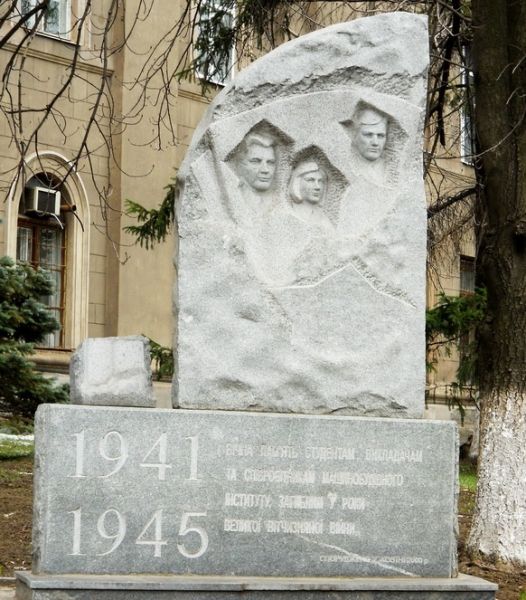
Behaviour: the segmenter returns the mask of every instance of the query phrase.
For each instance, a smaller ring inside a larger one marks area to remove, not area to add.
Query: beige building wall
[[[152,31],[156,40],[169,33],[175,20],[174,12],[183,6],[183,0],[177,5],[170,0],[160,0],[147,20],[135,19],[142,6],[138,0],[129,0],[113,33],[112,43],[117,43],[133,28],[133,41],[108,57],[107,74],[111,76],[111,105],[122,125],[111,126],[108,119],[100,118],[88,137],[89,156],[80,162],[78,171],[68,177],[64,188],[78,210],[67,215],[67,266],[65,336],[64,348],[39,350],[39,359],[45,368],[65,370],[72,350],[86,337],[143,334],[166,346],[172,346],[172,290],[175,272],[173,262],[175,235],[150,250],[136,246],[134,237],[122,229],[136,222],[125,214],[125,199],[135,200],[147,208],[155,208],[160,204],[190,142],[193,131],[208,105],[197,82],[180,84],[175,77],[169,80],[168,98],[172,123],[168,123],[166,108],[159,101],[163,94],[156,95],[175,68],[183,40],[172,50],[164,70],[150,78],[146,96],[143,85],[145,56],[152,45]],[[91,20],[83,29],[81,56],[67,94],[56,103],[60,126],[51,118],[41,129],[38,136],[38,153],[29,151],[23,176],[16,177],[18,159],[9,122],[0,118],[0,187],[7,200],[0,205],[0,253],[15,257],[18,209],[25,178],[42,171],[62,177],[79,148],[94,101],[94,94],[104,73],[99,51],[101,46],[100,25],[104,23],[108,1],[100,0],[95,4]],[[22,104],[24,109],[40,109],[53,101],[55,91],[67,77],[74,52],[72,41],[37,32],[26,50],[25,74],[22,78]],[[9,60],[21,38],[22,31],[0,53],[0,69]],[[38,123],[40,112],[26,112],[24,116],[24,135]],[[110,110],[109,100],[104,96],[101,102],[106,103],[105,114]],[[113,148],[107,145],[111,133]]]
[[[37,34],[24,52],[23,73],[21,79],[21,103],[23,124],[17,138],[25,141],[41,120],[42,108],[53,103],[54,118],[49,118],[38,131],[38,143],[29,143],[23,169],[16,171],[20,158],[15,146],[12,125],[3,113],[0,123],[1,190],[5,200],[2,204],[2,222],[0,226],[1,252],[15,258],[18,210],[25,182],[32,176],[43,171],[60,179],[65,177],[83,139],[92,103],[92,90],[99,82],[103,72],[99,61],[93,59],[92,37],[84,36],[85,60],[80,60],[77,66],[77,76],[73,79],[65,96],[54,103],[55,90],[68,78],[74,46],[70,42],[43,34]],[[104,306],[107,246],[99,199],[99,191],[107,186],[109,175],[109,151],[102,141],[101,131],[107,132],[107,123],[102,122],[87,139],[90,159],[82,159],[78,167],[67,179],[63,190],[77,209],[66,213],[66,254],[67,268],[65,298],[66,307],[64,323],[65,329],[64,350],[73,348],[89,335],[105,335],[104,320],[100,315],[100,306]],[[70,354],[61,349],[41,352],[43,359],[56,368],[65,368]],[[3,71],[21,37],[21,31],[0,53],[0,67]],[[12,85],[10,93],[17,92]]]
[[[208,101],[201,94],[201,88],[197,83],[179,82],[176,78],[166,81],[176,67],[178,55],[171,55],[166,68],[147,83],[151,90],[145,104],[141,95],[144,88],[132,85],[143,75],[144,57],[152,43],[151,35],[154,30],[156,40],[169,35],[174,23],[174,18],[167,19],[165,15],[174,13],[174,2],[164,0],[147,21],[132,23],[141,3],[137,0],[131,0],[126,7],[126,28],[134,27],[133,53],[127,47],[119,55],[113,82],[114,95],[120,99],[122,115],[130,116],[141,106],[140,122],[127,128],[116,138],[119,148],[118,163],[111,171],[112,195],[110,199],[113,210],[108,213],[108,226],[111,240],[107,258],[108,274],[106,297],[106,335],[122,335],[143,334],[166,346],[171,346],[173,337],[172,290],[175,274],[173,261],[175,236],[171,235],[162,243],[149,250],[136,245],[134,236],[123,231],[124,226],[137,224],[135,220],[125,214],[125,200],[130,199],[149,209],[158,207],[166,193],[165,187],[171,183],[188,146],[194,129],[208,106]],[[171,105],[169,125],[163,95],[166,91]],[[161,90],[158,98],[154,90]]]

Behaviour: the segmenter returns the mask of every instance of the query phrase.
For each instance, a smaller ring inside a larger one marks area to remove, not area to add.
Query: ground
[[[25,457],[17,459],[0,460],[0,577],[12,577],[15,569],[29,569],[31,565],[31,529],[32,507],[32,457]],[[459,567],[462,572],[481,577],[499,584],[498,600],[526,600],[526,569],[497,567],[490,563],[469,561],[464,550],[464,542],[468,531],[474,500],[474,493],[464,489],[461,492],[459,507],[460,537],[459,544]]]
[[[32,456],[9,460],[0,460],[0,577],[7,577],[12,576],[15,569],[29,569],[31,564],[31,532],[32,510],[32,477],[33,461]]]

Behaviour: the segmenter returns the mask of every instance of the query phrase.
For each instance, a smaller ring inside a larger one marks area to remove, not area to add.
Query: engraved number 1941
[[[127,462],[129,457],[128,443],[119,431],[108,431],[98,442],[98,454],[113,467],[107,472],[96,477],[103,479],[107,479],[117,474]],[[155,441],[143,457],[139,467],[157,470],[157,477],[159,481],[165,481],[168,468],[172,470],[172,465],[168,463],[168,444],[167,433],[162,433]],[[75,438],[75,469],[74,474],[68,476],[75,478],[86,478],[85,467],[86,435],[86,429],[71,436]],[[198,468],[199,435],[184,438],[190,451],[186,481],[195,481],[199,479]]]

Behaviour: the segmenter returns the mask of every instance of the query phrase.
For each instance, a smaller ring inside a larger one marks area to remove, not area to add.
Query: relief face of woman
[[[300,204],[305,201],[311,205],[318,205],[324,198],[326,193],[327,181],[327,175],[315,161],[303,161],[293,170],[289,190],[290,197],[294,204]]]
[[[321,170],[317,170],[306,173],[300,177],[299,184],[299,195],[302,200],[314,204],[318,204],[323,199],[326,185],[326,176]]]
[[[325,202],[327,196],[328,182],[328,176],[326,171],[314,160],[306,160],[298,164],[292,172],[289,187],[289,192],[290,206],[294,215],[300,220],[329,232],[333,230],[333,226],[322,206]]]

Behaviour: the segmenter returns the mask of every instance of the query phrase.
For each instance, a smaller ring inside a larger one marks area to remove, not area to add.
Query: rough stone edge
[[[251,80],[251,73],[261,65],[266,65],[270,53],[262,56],[241,71],[235,79],[224,87],[222,91],[212,100],[196,128],[184,158],[178,170],[176,181],[177,192],[175,202],[177,216],[179,202],[184,186],[184,181],[190,174],[190,167],[193,162],[201,153],[200,147],[210,125],[223,117],[216,118],[220,108],[229,96],[236,93],[239,87],[244,89],[247,79]],[[338,23],[316,31],[302,35],[295,39],[282,44],[272,51],[272,55],[286,62],[288,53],[295,48],[299,48],[321,36],[325,36],[327,32],[341,30],[343,26],[351,33],[357,33],[365,25],[369,28],[373,28],[384,20],[390,21],[411,20],[416,24],[425,22],[426,33],[428,28],[426,16],[408,12],[401,11],[393,13],[385,13],[364,17],[350,21]],[[426,62],[422,75],[428,67],[429,56]],[[356,61],[350,61],[348,68],[352,65]],[[278,86],[280,82],[275,82]]]

